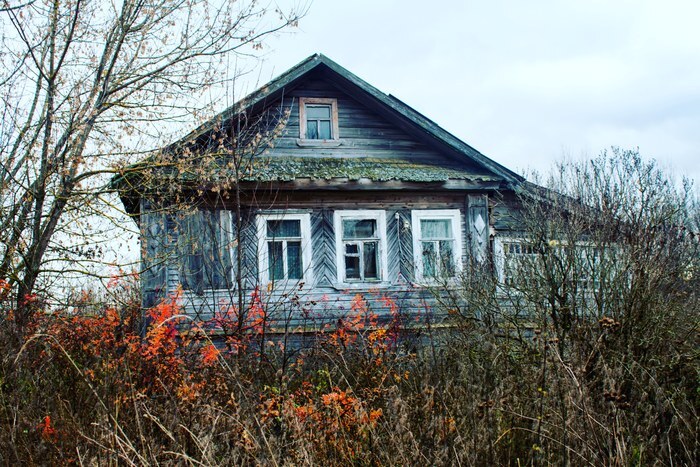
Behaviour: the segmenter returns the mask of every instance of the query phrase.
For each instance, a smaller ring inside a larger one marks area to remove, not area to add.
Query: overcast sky
[[[260,79],[264,83],[315,52],[322,53],[387,94],[393,94],[487,156],[520,173],[525,169],[548,170],[556,159],[594,155],[613,145],[625,148],[638,147],[644,156],[655,158],[678,174],[690,175],[698,184],[700,177],[700,1],[593,0],[467,1],[362,0],[346,1],[315,0],[296,32],[269,41]]]

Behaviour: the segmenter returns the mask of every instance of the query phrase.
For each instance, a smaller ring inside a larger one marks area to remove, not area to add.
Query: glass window
[[[345,246],[345,279],[360,280],[379,280],[378,263],[378,245],[379,239],[377,235],[377,221],[374,219],[345,219],[342,224],[343,226],[343,235],[342,239]]]
[[[268,241],[268,265],[270,277],[273,280],[280,280],[284,279],[284,260],[283,243],[275,241]]]
[[[337,255],[338,261],[338,273],[339,281],[351,283],[374,282],[386,280],[386,258],[385,215],[384,211],[376,210],[367,210],[365,211],[339,211],[335,212],[336,220],[336,239],[338,247]]]
[[[416,264],[416,277],[419,281],[423,279],[432,280],[443,278],[455,278],[461,256],[461,236],[457,234],[460,232],[460,210],[417,210],[412,212],[414,236],[414,257]]]
[[[331,109],[330,105],[314,104],[307,104],[306,108],[307,122],[308,119],[319,120],[326,120],[330,121],[331,115]]]
[[[233,235],[230,211],[206,211],[202,210],[191,214],[183,215],[175,220],[177,224],[178,244],[180,259],[180,281],[183,289],[190,290],[200,293],[208,289],[222,289],[232,287],[233,283],[231,278],[232,266],[232,260],[231,256],[236,250],[231,248]]]
[[[302,279],[303,264],[301,252],[301,240],[297,241],[287,241],[287,279]]]
[[[331,130],[331,105],[306,105],[306,139],[332,139]]]
[[[301,237],[301,224],[300,220],[267,220],[267,237]]]
[[[525,239],[521,238],[510,238],[496,237],[494,240],[494,260],[499,281],[504,285],[510,287],[514,287],[518,286],[517,282],[519,278],[529,281],[529,275],[520,273],[537,264],[537,258],[536,251],[533,245]]]
[[[428,239],[453,239],[451,219],[430,219],[428,220],[421,220],[421,233],[423,238]]]
[[[301,224],[300,220],[267,220],[268,263],[270,280],[301,279],[303,268],[301,253]]]
[[[423,261],[423,277],[428,278],[436,278],[442,275],[450,277],[454,276],[453,246],[454,238],[452,231],[452,223],[451,219],[424,219],[420,221],[421,229],[421,242]]]
[[[304,275],[309,275],[311,258],[309,239],[310,223],[308,214],[299,214],[271,215],[261,214],[258,221],[259,241],[259,262],[262,282],[310,279]]]
[[[370,219],[365,219],[361,220],[343,220],[343,239],[358,239],[371,237],[372,238],[376,238],[376,220]]]
[[[307,140],[338,140],[337,104],[335,99],[321,98],[299,98],[300,122],[300,137]]]

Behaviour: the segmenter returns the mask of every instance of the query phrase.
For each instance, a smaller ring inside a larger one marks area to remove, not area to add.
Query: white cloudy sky
[[[393,94],[491,158],[519,172],[530,168],[546,172],[553,162],[564,157],[592,156],[613,145],[629,148],[638,147],[644,156],[654,157],[678,174],[700,180],[700,1],[595,0],[496,0],[486,1],[364,0],[344,1],[316,0],[294,34],[286,34],[269,42],[260,80],[265,82],[315,52],[321,52],[381,90]]]

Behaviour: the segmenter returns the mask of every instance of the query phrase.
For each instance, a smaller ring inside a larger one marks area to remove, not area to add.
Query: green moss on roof
[[[498,177],[457,168],[445,167],[394,159],[358,158],[314,158],[292,157],[274,157],[256,161],[253,170],[244,179],[248,181],[290,181],[301,178],[316,179],[325,179],[346,178],[352,181],[363,179],[375,181],[442,182],[450,179],[467,180],[498,180]]]
[[[115,176],[111,183],[114,188],[123,191],[138,189],[158,189],[166,186],[177,191],[187,185],[215,185],[242,182],[289,182],[299,179],[322,180],[344,179],[349,181],[368,180],[374,182],[383,182],[394,181],[424,183],[445,182],[449,180],[489,181],[502,181],[501,177],[480,171],[465,168],[442,166],[397,159],[386,159],[359,157],[349,158],[327,157],[323,158],[278,156],[265,158],[256,158],[250,166],[239,169],[240,177],[235,177],[235,168],[229,159],[215,154],[209,154],[185,161],[176,159],[164,159],[157,163],[153,161],[145,162],[131,166],[129,172]]]

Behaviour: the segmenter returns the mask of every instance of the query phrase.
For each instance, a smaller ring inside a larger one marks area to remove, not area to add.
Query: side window
[[[385,212],[380,210],[364,211],[336,211],[334,220],[336,236],[336,252],[339,282],[348,284],[380,282],[387,279],[387,262],[386,223]]]
[[[321,141],[338,140],[339,136],[337,103],[336,99],[318,98],[299,98],[300,136],[300,140],[313,141]]]
[[[258,215],[257,223],[258,235],[258,254],[261,282],[265,283],[287,281],[311,281],[311,270],[310,215],[289,213],[281,214],[267,214],[263,213]]]
[[[511,287],[516,285],[516,279],[520,272],[536,266],[538,260],[536,250],[532,244],[523,239],[504,238],[498,240],[496,245],[497,265],[497,272],[501,283],[507,286]]]
[[[418,282],[428,282],[443,279],[455,278],[461,267],[462,250],[461,215],[459,210],[412,210],[412,224],[414,249],[414,263],[416,267],[415,276]]]
[[[537,246],[525,238],[509,237],[495,237],[494,253],[497,277],[502,285],[515,289],[532,287],[533,276],[544,273],[547,267],[547,274],[554,274],[562,284],[567,283],[567,291],[585,294],[590,294],[599,289],[602,270],[606,277],[613,277],[621,272],[615,270],[615,247],[605,251],[596,246],[583,241],[572,244],[554,239],[549,240],[545,246]]]
[[[208,211],[202,210],[189,214],[183,214],[177,218],[178,240],[178,252],[180,267],[180,281],[183,289],[190,290],[200,293],[207,289],[226,289],[232,286],[231,274],[232,270],[232,255],[235,250],[232,246],[233,237],[231,216],[229,211],[219,210]]]

